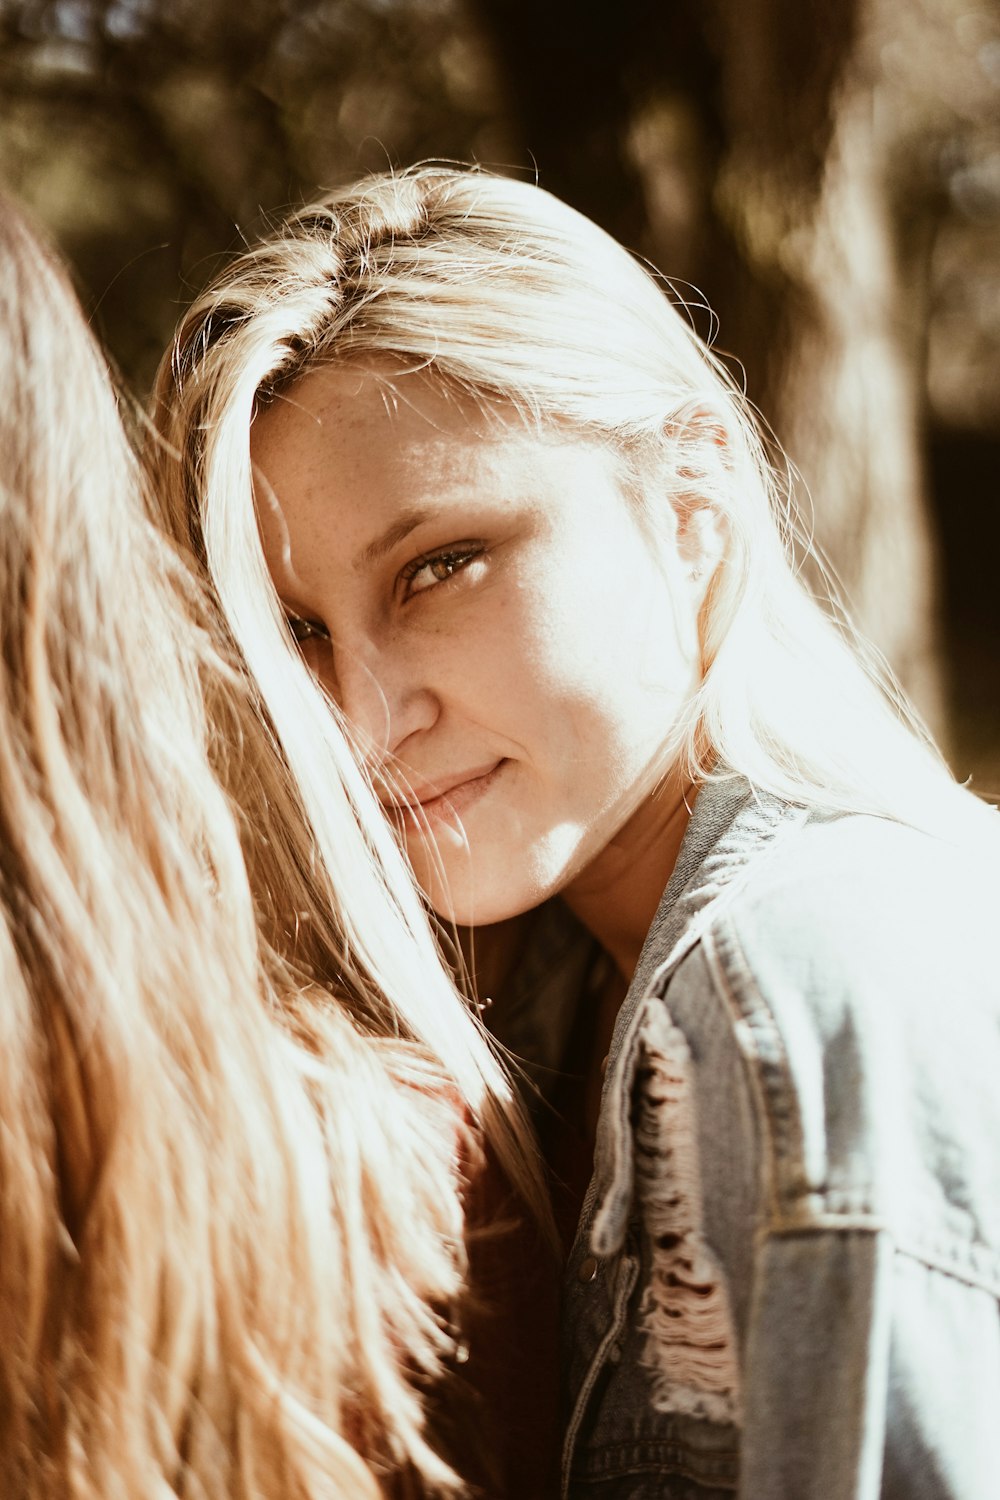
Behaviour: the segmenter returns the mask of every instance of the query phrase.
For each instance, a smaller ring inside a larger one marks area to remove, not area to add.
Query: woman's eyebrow
[[[432,509],[421,508],[407,510],[358,554],[353,564],[355,571],[360,571],[378,561],[398,543],[424,522],[434,517],[438,512]]]

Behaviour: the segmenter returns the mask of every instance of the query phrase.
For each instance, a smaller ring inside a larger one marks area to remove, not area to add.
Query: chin
[[[411,861],[417,881],[434,911],[444,922],[464,927],[488,926],[520,916],[540,905],[559,890],[561,881],[536,881],[523,866],[515,880],[503,866],[514,862],[509,855],[486,862],[492,869],[475,871],[471,856],[466,848],[463,860],[444,859],[431,863],[423,850],[419,855],[411,853]]]
[[[420,879],[419,883],[433,910],[444,922],[464,927],[481,927],[501,922],[519,915],[540,903],[530,898],[518,899],[518,893],[507,890],[473,891],[464,883],[446,884],[438,879]]]

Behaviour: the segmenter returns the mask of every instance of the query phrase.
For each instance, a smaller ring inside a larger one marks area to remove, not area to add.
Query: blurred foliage
[[[615,0],[263,0],[0,0],[0,177],[50,228],[72,260],[107,344],[138,391],[146,387],[181,307],[237,243],[286,206],[360,172],[430,157],[480,161],[532,174],[657,263],[678,284],[693,283],[693,315],[709,333],[702,294],[722,318],[722,341],[746,366],[750,389],[806,471],[818,508],[869,556],[867,577],[831,548],[864,613],[882,592],[895,614],[883,640],[926,649],[935,610],[921,580],[921,450],[930,448],[935,537],[944,547],[946,641],[957,682],[955,714],[961,757],[1000,788],[1000,627],[994,593],[975,568],[1000,547],[996,481],[1000,444],[1000,8],[983,0]],[[868,413],[870,385],[887,384],[884,409]],[[915,538],[911,571],[890,564]],[[864,433],[849,415],[861,405]]]
[[[962,0],[925,0],[914,8],[913,24],[903,25],[881,49],[880,106],[894,120],[895,208],[900,223],[911,230],[915,251],[928,257],[928,394],[933,416],[945,426],[1000,431],[1000,7]]]
[[[756,65],[745,48],[729,56],[723,39],[734,0],[699,6],[624,0],[615,8],[582,0],[551,0],[543,7],[500,0],[0,0],[0,175],[55,232],[104,306],[101,314],[122,365],[142,384],[169,329],[164,305],[205,279],[211,260],[269,212],[348,175],[426,157],[452,157],[531,169],[537,158],[544,181],[660,261],[670,276],[704,286],[711,214],[732,217],[740,154],[720,173],[725,98],[751,97],[732,70]],[[920,311],[932,412],[948,425],[1000,430],[1000,255],[1000,7],[975,0],[898,0],[881,11],[898,19],[875,44],[877,107],[891,135],[897,218],[911,251],[928,262],[928,308]],[[846,0],[837,8],[796,5],[806,29],[784,43],[788,69],[802,69],[809,48],[810,87],[799,99],[824,101],[814,77],[821,52],[814,43],[839,15],[845,25],[858,7]],[[781,196],[758,200],[734,229],[746,246],[784,235]],[[793,121],[803,150],[814,146],[823,121]],[[795,252],[788,236],[777,258]]]
[[[503,159],[510,150],[491,61],[467,8],[450,0],[221,0],[0,0],[0,175],[54,232],[100,304],[98,317],[125,372],[141,386],[147,382],[173,327],[178,304],[198,288],[240,232],[252,232],[265,209],[272,214],[326,183],[426,155]]]

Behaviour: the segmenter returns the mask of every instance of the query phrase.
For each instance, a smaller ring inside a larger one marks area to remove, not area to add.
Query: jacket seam
[[[862,1212],[810,1211],[807,1219],[797,1210],[807,1199],[822,1199],[822,1191],[810,1186],[806,1180],[800,1115],[792,1073],[780,1032],[767,1001],[754,976],[734,928],[723,912],[701,938],[710,979],[732,1014],[745,1066],[763,1121],[761,1161],[763,1201],[768,1205],[766,1220],[758,1226],[758,1242],[771,1236],[807,1233],[886,1233],[898,1254],[1000,1299],[1000,1258],[992,1248],[942,1232],[940,1250],[911,1234],[900,1233],[884,1216]],[[967,1263],[977,1253],[991,1263],[983,1271]],[[721,933],[728,949],[725,956],[719,952],[715,939]],[[749,1004],[737,993],[737,983],[744,984]],[[738,967],[732,976],[727,967],[727,958]],[[748,1066],[754,1058],[758,1067]]]
[[[713,1452],[709,1457],[693,1456],[687,1444],[678,1439],[642,1438],[628,1441],[598,1442],[587,1452],[586,1461],[573,1468],[571,1484],[602,1483],[609,1479],[636,1474],[663,1473],[665,1462],[669,1467],[668,1474],[689,1480],[699,1485],[729,1490],[736,1487],[739,1456],[739,1444]]]
[[[800,1197],[807,1189],[803,1157],[801,1121],[784,1042],[773,1016],[751,970],[733,926],[725,922],[725,913],[721,913],[704,935],[702,943],[710,979],[731,1016],[744,1066],[757,1102],[762,1124],[761,1191],[772,1223],[782,1220],[782,1202]],[[748,1005],[736,989],[740,981],[753,1004]],[[725,956],[719,950],[717,940],[721,935],[729,950]],[[731,973],[726,958],[738,965],[737,974]]]
[[[758,1246],[773,1238],[788,1238],[805,1235],[884,1234],[891,1242],[894,1254],[1000,1299],[1000,1264],[991,1269],[981,1271],[967,1265],[968,1254],[978,1248],[974,1243],[950,1237],[949,1242],[954,1251],[954,1258],[950,1258],[946,1248],[937,1250],[916,1238],[897,1234],[889,1223],[874,1216],[854,1215],[847,1216],[830,1215],[805,1222],[775,1221],[760,1227],[756,1237]],[[992,1261],[997,1262],[996,1254],[984,1245],[981,1252]]]
[[[598,1343],[575,1398],[563,1442],[561,1462],[561,1498],[565,1500],[569,1493],[579,1433],[595,1386],[606,1361],[607,1352],[621,1333],[624,1324],[628,1301],[636,1283],[639,1267],[635,1257],[624,1256],[617,1262],[615,1284],[611,1292],[611,1321]]]

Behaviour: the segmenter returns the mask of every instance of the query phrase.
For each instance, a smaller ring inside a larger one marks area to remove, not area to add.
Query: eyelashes
[[[463,542],[416,557],[399,571],[398,580],[402,586],[401,599],[405,602],[447,583],[485,553],[485,544],[477,542]],[[287,608],[286,615],[289,628],[296,643],[301,646],[313,640],[329,642],[331,638],[327,626],[321,621],[307,618]]]
[[[402,569],[399,576],[405,585],[403,597],[409,599],[448,581],[483,553],[484,547],[478,543],[462,543],[451,545],[445,549],[416,558]]]
[[[320,622],[306,619],[291,611],[286,611],[286,619],[294,640],[300,646],[314,639],[329,641],[330,637],[327,627]]]

